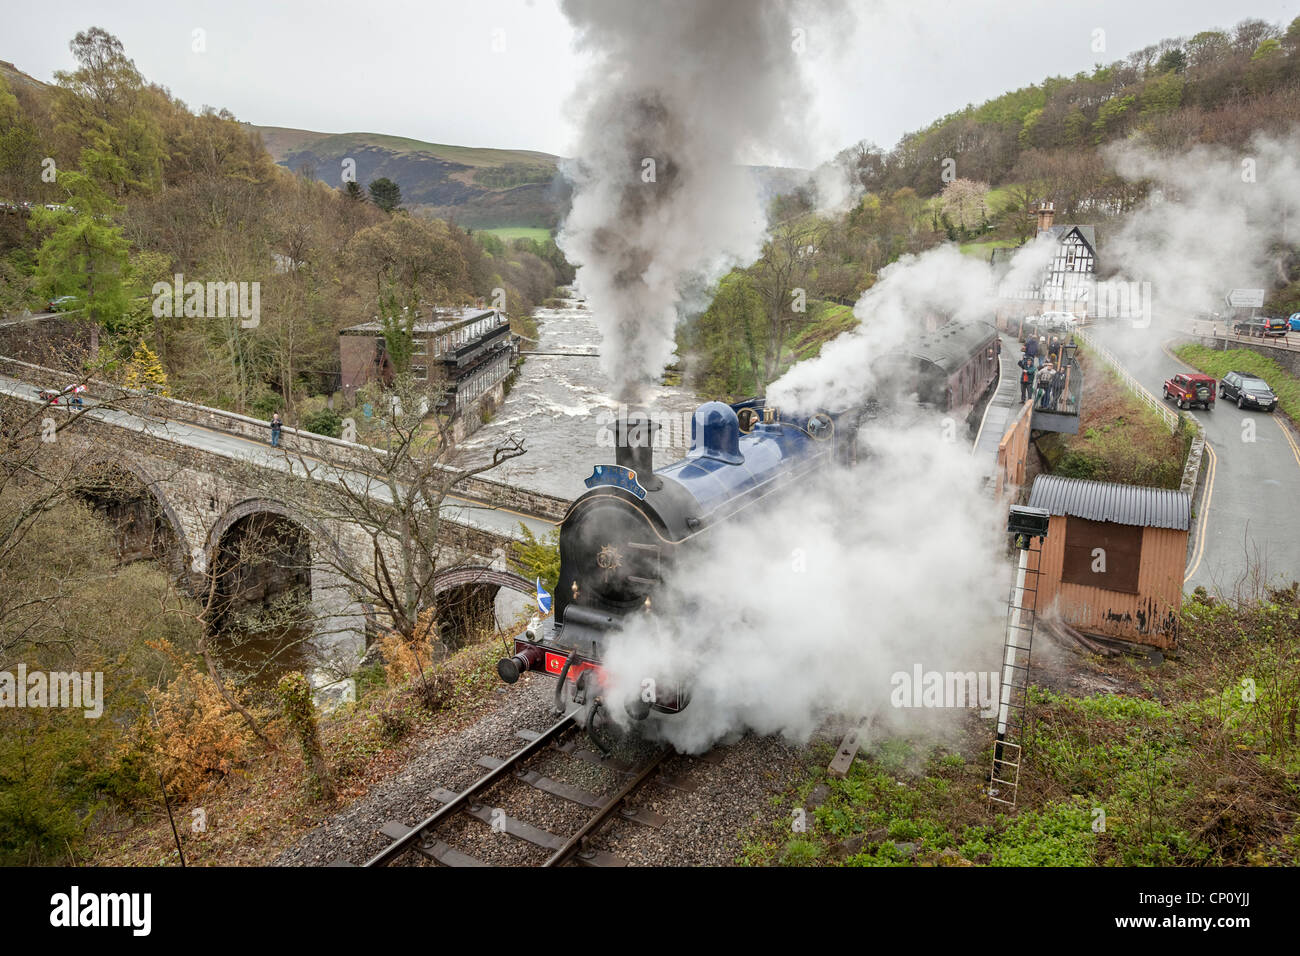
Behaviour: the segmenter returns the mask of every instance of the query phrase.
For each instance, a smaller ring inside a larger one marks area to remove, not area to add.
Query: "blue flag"
[[[540,577],[536,578],[537,603],[540,613],[544,616],[550,613],[552,605],[552,596],[545,590],[541,584]]]

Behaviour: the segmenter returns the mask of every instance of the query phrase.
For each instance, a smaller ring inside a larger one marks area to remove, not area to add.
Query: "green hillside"
[[[557,174],[558,157],[537,151],[456,146],[379,133],[354,132],[333,134],[285,127],[247,127],[260,135],[275,163],[297,172],[304,172],[332,186],[338,186],[345,159],[354,162],[357,180],[364,185],[383,177],[399,184],[404,206],[475,227],[518,227],[548,230],[557,224],[568,201],[568,190]]]
[[[554,169],[559,158],[546,152],[461,146],[434,143],[387,134],[356,132],[334,134],[280,127],[251,126],[263,136],[263,142],[277,163],[283,163],[294,154],[310,148],[316,150],[354,150],[370,146],[398,153],[422,153],[447,161],[473,167],[495,168],[511,164],[542,165]]]

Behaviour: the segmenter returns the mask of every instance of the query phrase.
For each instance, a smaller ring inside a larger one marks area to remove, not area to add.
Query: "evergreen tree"
[[[122,211],[85,172],[67,171],[58,173],[57,184],[66,197],[61,209],[35,208],[31,214],[31,227],[39,231],[50,230],[37,253],[37,285],[50,297],[70,295],[78,298],[84,315],[112,332],[124,327],[130,305],[125,276],[130,244],[111,217]],[[84,159],[92,167],[110,159],[92,150],[87,150]]]
[[[387,354],[395,374],[402,375],[408,373],[414,351],[414,328],[419,319],[419,309],[403,303],[401,294],[391,288],[380,296],[381,326]]]
[[[1180,48],[1174,48],[1165,52],[1160,58],[1156,66],[1156,73],[1161,74],[1171,71],[1182,74],[1186,67],[1186,53]]]
[[[401,206],[401,196],[400,189],[397,183],[386,177],[382,177],[371,182],[369,186],[371,201],[379,208],[390,213]]]

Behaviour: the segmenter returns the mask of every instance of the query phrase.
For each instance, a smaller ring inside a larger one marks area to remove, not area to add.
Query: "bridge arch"
[[[449,568],[436,574],[433,583],[433,593],[437,603],[441,637],[444,644],[452,648],[461,645],[468,636],[481,629],[500,625],[497,615],[497,598],[503,589],[530,597],[535,597],[535,584],[514,572],[499,567],[464,564]],[[519,602],[509,613],[517,613]]]
[[[252,604],[271,606],[290,588],[310,605],[311,655],[322,668],[337,673],[351,673],[365,648],[365,608],[348,578],[357,566],[336,537],[326,526],[275,498],[246,498],[229,507],[209,529],[200,562],[196,560],[193,569],[207,587],[216,579],[221,600],[213,624],[226,624],[227,612]],[[226,549],[241,546],[228,540],[233,535],[257,534],[270,560],[247,560],[248,555]],[[294,615],[298,628],[306,623]]]
[[[211,567],[224,535],[239,521],[260,513],[276,515],[303,528],[311,537],[330,549],[336,559],[348,567],[352,567],[338,540],[317,522],[278,500],[265,498],[246,498],[230,507],[209,530],[203,551],[205,558],[204,567]]]
[[[435,576],[433,589],[435,595],[455,587],[462,587],[466,585],[488,585],[505,588],[529,595],[535,595],[535,583],[516,573],[506,570],[500,570],[487,566],[459,565],[440,572]]]
[[[189,551],[189,540],[183,523],[160,482],[136,461],[129,457],[109,457],[100,455],[87,460],[79,471],[75,493],[89,502],[94,507],[117,521],[119,536],[124,536],[131,529],[122,527],[123,513],[113,507],[114,503],[131,505],[144,500],[144,497],[127,498],[105,492],[113,476],[131,477],[148,498],[155,518],[163,519],[171,541],[162,554],[151,548],[175,576],[180,577],[185,573]],[[140,529],[152,539],[153,529]],[[138,514],[126,515],[131,521],[142,516]],[[120,537],[119,548],[124,550],[124,542]]]

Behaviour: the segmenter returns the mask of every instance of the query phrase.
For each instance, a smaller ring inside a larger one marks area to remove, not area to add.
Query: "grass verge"
[[[984,793],[990,765],[994,723],[967,713],[963,741],[940,746],[923,738],[886,740],[858,759],[845,779],[829,778],[824,769],[834,750],[827,746],[819,767],[794,790],[773,798],[786,811],[775,824],[756,826],[745,835],[741,864],[881,866],[930,865],[1295,865],[1300,859],[1300,746],[1296,733],[1300,698],[1300,589],[1295,584],[1244,607],[1197,596],[1183,608],[1180,655],[1152,670],[1131,661],[1080,660],[1064,666],[1091,671],[1120,688],[1119,692],[1077,696],[1034,686],[1017,812],[994,812]]]
[[[1041,438],[1036,444],[1051,473],[1062,476],[1175,489],[1180,486],[1192,433],[1189,423],[1172,435],[1161,415],[1130,391],[1105,363],[1081,346],[1078,357],[1084,378],[1078,435],[1055,434]]]
[[[1288,372],[1273,359],[1248,349],[1217,350],[1198,344],[1186,344],[1174,349],[1174,353],[1185,362],[1205,373],[1220,379],[1230,371],[1239,371],[1264,379],[1278,397],[1278,406],[1293,423],[1300,424],[1300,379]]]

